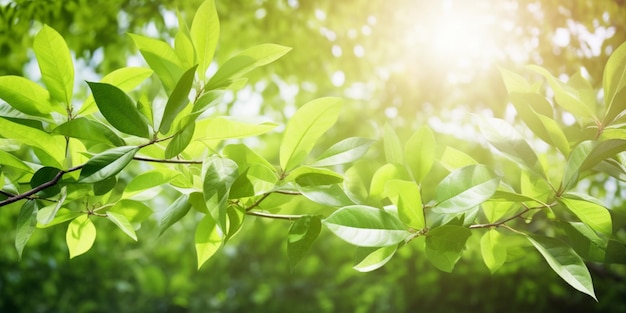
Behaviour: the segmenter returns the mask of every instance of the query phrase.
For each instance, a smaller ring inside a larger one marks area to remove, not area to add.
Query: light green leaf
[[[219,228],[225,232],[227,229],[226,213],[227,207],[227,200],[229,196],[229,192],[231,187],[238,177],[238,168],[237,163],[230,159],[221,157],[214,155],[205,160],[203,167],[204,178],[203,185],[204,198],[210,214],[216,222]]]
[[[197,255],[198,269],[219,250],[223,242],[221,234],[214,220],[207,214],[198,224],[196,227],[195,238],[195,246]]]
[[[206,119],[197,122],[196,131],[193,137],[196,140],[220,140],[236,138],[242,138],[260,135],[270,131],[279,125],[277,124],[269,122],[265,122],[258,124],[245,123],[228,117],[218,117],[214,118]]]
[[[385,189],[386,183],[390,180],[395,179],[410,180],[409,174],[403,166],[399,164],[395,164],[387,163],[381,167],[376,171],[372,177],[370,185],[370,199],[379,200],[385,197]]]
[[[536,113],[543,126],[545,129],[549,139],[545,142],[552,145],[562,152],[565,157],[569,156],[570,149],[569,142],[560,125],[554,120],[546,116]]]
[[[150,68],[136,67],[125,67],[116,70],[106,75],[101,79],[100,83],[107,83],[115,86],[125,92],[129,92],[134,89],[154,73]],[[78,114],[86,115],[95,112],[96,105],[93,95],[89,95],[87,99],[79,109]]]
[[[585,260],[596,262],[605,262],[606,251],[609,240],[605,237],[605,238],[600,237],[591,227],[584,223],[580,222],[560,223],[568,238],[568,242],[573,249]],[[608,259],[605,263],[611,263]]]
[[[292,179],[299,185],[305,187],[310,186],[329,185],[342,183],[343,179],[342,175],[331,170],[324,168],[303,167],[298,168],[291,172],[287,178]]]
[[[132,160],[139,148],[130,146],[123,146],[110,149],[94,156],[85,164],[81,170],[79,180],[80,183],[94,183],[106,179],[115,175],[125,168]]]
[[[187,214],[191,206],[189,199],[189,195],[183,194],[176,200],[166,209],[160,213],[159,220],[159,236],[163,234],[165,230],[177,222],[183,217]]]
[[[162,169],[154,170],[142,173],[132,179],[128,184],[125,189],[125,193],[131,193],[140,191],[148,189],[154,187],[166,184],[181,174],[177,171],[161,168]]]
[[[488,167],[480,165],[470,165],[453,172],[444,178],[437,187],[436,192],[435,199],[437,203],[432,211],[438,213],[445,213],[450,214],[459,213],[474,208],[491,197],[495,192],[498,186],[500,179]]]
[[[198,74],[201,80],[205,81],[206,72],[213,59],[214,54],[219,39],[220,31],[220,26],[217,11],[213,0],[205,0],[197,10],[192,22],[190,33],[191,39],[195,48],[195,55],[197,56],[199,65],[197,69]]]
[[[350,205],[355,204],[346,194],[341,187],[337,184],[333,184],[331,185],[327,185],[309,186],[305,187],[301,186],[298,186],[298,191],[305,197],[310,200],[319,204],[334,207],[338,207]]]
[[[435,160],[435,152],[436,144],[434,135],[431,129],[425,126],[423,126],[411,136],[407,142],[406,142],[404,150],[406,163],[410,170],[416,182],[420,183],[430,170]]]
[[[38,209],[37,206],[36,201],[30,200],[24,203],[21,208],[18,216],[17,223],[17,228],[15,240],[15,245],[18,255],[19,259],[21,259],[23,250],[26,244],[30,238],[35,229],[37,222],[37,213]]]
[[[603,124],[611,123],[612,121],[626,110],[626,102],[617,100],[624,98],[617,95],[623,94],[623,91],[626,86],[626,45],[624,42],[612,53],[608,60],[604,70],[603,80],[604,96],[604,102],[607,109],[604,119]]]
[[[192,140],[196,127],[196,123],[192,121],[184,126],[182,129],[175,134],[170,142],[167,146],[164,155],[166,159],[172,158],[183,152]]]
[[[295,266],[303,257],[308,251],[318,236],[321,230],[321,219],[317,216],[303,216],[303,217],[294,221],[291,226],[287,238],[287,248],[290,267],[293,269]]]
[[[394,179],[387,182],[385,186],[385,194],[397,207],[400,220],[407,226],[417,230],[423,229],[426,225],[424,215],[420,189],[416,183],[412,181],[406,181]]]
[[[518,74],[514,72],[498,67],[504,82],[506,88],[509,94],[516,93],[533,93],[538,91],[537,89],[530,85],[526,79]]]
[[[291,48],[273,44],[262,44],[248,49],[229,59],[221,66],[209,81],[205,89],[210,90],[228,86],[232,80],[239,78],[248,72],[258,67],[271,63],[284,55],[291,50]],[[197,44],[195,49],[198,49]]]
[[[516,130],[508,123],[502,119],[490,118],[483,118],[480,127],[481,132],[492,145],[506,156],[518,164],[523,165],[537,173],[544,178],[546,176],[537,156],[530,146]]]
[[[399,138],[397,134],[393,128],[387,123],[385,123],[384,130],[384,149],[386,162],[389,163],[404,164],[404,156],[402,146]]]
[[[626,151],[626,140],[620,139],[609,139],[601,142],[584,141],[574,148],[568,159],[563,180],[563,185],[566,191],[567,190],[575,186],[579,178],[580,174],[593,168],[606,159],[612,157],[621,152]]]
[[[575,194],[566,194],[562,197],[558,198],[558,201],[566,207],[582,221],[596,231],[608,236],[611,236],[612,232],[612,221],[611,216],[608,210],[600,204],[580,199]]]
[[[178,115],[189,103],[189,99],[188,99],[191,88],[193,84],[196,66],[194,66],[185,72],[178,81],[169,98],[166,104],[159,128],[159,132],[163,134],[168,133],[172,123]]]
[[[495,229],[489,229],[482,237],[480,242],[481,246],[481,253],[484,261],[486,265],[489,269],[492,274],[494,273],[505,263],[507,255],[507,251],[506,247],[503,242],[503,236]]]
[[[352,162],[362,157],[368,150],[374,140],[356,137],[350,137],[352,138],[347,138],[333,145],[317,157],[317,159],[311,166],[329,166],[343,164]]]
[[[440,162],[447,170],[451,172],[458,169],[469,165],[473,165],[478,164],[474,159],[465,153],[449,146],[447,146],[441,158]]]
[[[146,119],[142,116],[130,97],[120,89],[112,85],[105,83],[87,82],[91,90],[97,105],[100,111],[107,121],[114,127],[122,132],[144,138],[150,138],[150,135]]]
[[[41,130],[23,125],[0,117],[0,137],[13,139],[25,145],[35,147],[41,149],[41,152],[50,156],[56,162],[56,164],[47,164],[62,169],[65,157],[65,141],[62,136],[53,136]]]
[[[48,91],[36,83],[20,76],[14,76],[9,75],[5,76],[0,76],[0,99],[2,99],[17,110],[23,113],[35,116],[48,117],[51,112],[55,111],[54,105],[50,104]]]
[[[189,34],[181,30],[184,27],[181,27],[174,37],[174,49],[180,61],[183,68],[189,68],[195,64],[196,64],[196,57],[194,47]],[[181,26],[180,23],[185,21],[179,18],[179,26]]]
[[[49,206],[43,208],[38,211],[37,218],[37,228],[46,228],[54,226],[76,218],[77,217],[84,214],[76,211],[71,211],[65,208],[60,208],[56,213],[53,218],[50,222],[46,224],[42,224],[41,221],[47,220],[52,214],[55,207],[53,206]]]
[[[20,159],[7,152],[0,150],[0,165],[13,167],[14,168],[27,172],[31,173],[34,171]]]
[[[569,247],[559,240],[553,238],[536,236],[527,236],[528,239],[542,255],[554,271],[569,284],[576,289],[592,297],[597,301],[594,291],[591,276],[582,259],[576,254],[574,250]]]
[[[594,146],[580,166],[580,172],[590,170],[603,160],[612,157],[621,152],[626,151],[626,140],[620,139],[611,139],[596,143]]]
[[[88,119],[83,117],[79,117],[66,122],[60,125],[53,130],[52,133],[59,134],[69,137],[76,138],[104,143],[109,143],[115,146],[122,146],[126,143],[110,129],[106,126],[97,121]]]
[[[381,267],[387,263],[393,256],[397,250],[397,245],[385,246],[387,247],[372,248],[358,247],[356,253],[355,258],[359,262],[352,267],[359,272],[370,272],[375,270]]]
[[[278,180],[278,177],[273,168],[267,166],[261,163],[253,163],[248,165],[242,166],[238,164],[238,168],[247,167],[239,176],[236,181],[232,184],[231,189],[229,194],[229,198],[234,199],[249,197],[264,194],[273,190]]]
[[[112,211],[108,211],[107,214],[107,218],[110,220],[123,231],[123,232],[136,241],[137,241],[137,237],[134,229],[129,220],[122,214]]]
[[[182,75],[184,71],[181,63],[173,48],[168,44],[166,42],[138,35],[134,34],[129,34],[129,35],[152,70],[156,73],[159,78],[168,92],[174,89],[178,80]]]
[[[96,229],[93,223],[87,214],[84,214],[79,216],[70,222],[66,234],[66,240],[69,251],[70,259],[87,252],[92,246],[96,238]]]
[[[280,163],[281,167],[284,171],[288,171],[296,167],[305,159],[321,136],[331,127],[336,123],[338,117],[342,107],[342,100],[339,98],[320,98],[311,101],[302,106],[288,121],[280,149]]]
[[[114,206],[109,209],[108,212],[113,212],[124,215],[130,222],[136,224],[136,229],[140,223],[152,216],[153,212],[147,205],[142,202],[134,200],[128,199],[123,199],[117,202],[116,202]]]
[[[64,203],[67,196],[67,186],[63,186],[60,190],[60,196],[56,203],[50,206],[43,208],[47,211],[40,210],[46,212],[45,216],[38,214],[37,218],[38,222],[44,225],[49,224],[56,216],[61,207]]]
[[[452,272],[461,255],[467,241],[471,235],[471,231],[464,227],[452,225],[444,225],[429,231],[426,238],[426,255],[433,265],[444,272]]]
[[[593,141],[583,141],[574,148],[571,152],[568,158],[565,169],[562,182],[564,190],[568,190],[575,186],[578,181],[580,174],[580,168],[582,164],[585,160],[593,148]]]
[[[394,245],[406,239],[410,234],[405,228],[403,224],[398,218],[383,210],[372,207],[360,205],[351,205],[339,209],[322,221],[327,228],[340,238],[353,245],[364,247],[377,247]]]
[[[539,66],[533,65],[527,65],[528,68],[544,76],[547,80],[554,92],[556,102],[562,107],[576,116],[589,118],[597,120],[595,112],[595,98],[589,99],[585,95],[585,89],[575,88],[558,80],[545,69]]]
[[[40,32],[36,35],[33,44],[33,48],[41,71],[43,83],[47,86],[51,98],[70,107],[73,93],[74,79],[74,69],[70,52],[62,36],[48,25],[44,25]]]

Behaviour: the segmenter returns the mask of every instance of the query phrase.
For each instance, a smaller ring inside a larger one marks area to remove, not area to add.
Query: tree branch
[[[301,218],[305,216],[303,215],[294,215],[274,214],[256,211],[247,211],[245,212],[248,216],[249,215],[266,218],[275,219],[280,219],[293,221]]]
[[[177,164],[202,164],[202,161],[192,160],[178,160],[174,159],[170,160],[166,159],[156,159],[140,157],[133,157],[133,160],[135,160],[147,162],[164,163]]]
[[[72,172],[78,170],[82,169],[84,165],[80,165],[66,170],[61,170],[57,173],[53,179],[38,186],[24,193],[17,195],[11,197],[0,202],[0,207],[5,206],[20,200],[28,198],[38,192],[57,184],[64,174]]]
[[[525,207],[525,209],[519,213],[515,215],[501,221],[493,223],[482,224],[478,224],[470,225],[469,228],[472,229],[482,228],[499,227],[503,226],[506,223],[517,218],[519,218],[524,214],[534,209],[539,209],[543,207],[532,207],[534,208]]]

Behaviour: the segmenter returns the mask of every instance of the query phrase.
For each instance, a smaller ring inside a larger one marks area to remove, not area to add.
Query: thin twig
[[[304,217],[304,215],[292,215],[278,214],[274,214],[256,211],[247,211],[246,214],[249,215],[266,218],[277,219],[289,220],[291,221],[299,219]]]
[[[194,160],[186,160],[166,159],[156,159],[140,157],[133,157],[133,160],[135,160],[147,162],[164,163],[177,164],[202,164],[202,161]]]
[[[20,200],[28,198],[38,192],[57,184],[64,174],[72,172],[78,170],[82,169],[84,165],[80,165],[66,170],[61,170],[57,173],[53,179],[38,186],[24,193],[11,197],[0,202],[0,207],[13,203]]]

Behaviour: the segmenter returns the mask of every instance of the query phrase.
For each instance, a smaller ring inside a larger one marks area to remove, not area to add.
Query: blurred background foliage
[[[338,125],[327,135],[327,144],[352,135],[379,139],[384,122],[394,126],[403,139],[426,122],[437,132],[437,141],[469,153],[481,162],[490,163],[491,153],[480,144],[467,113],[514,118],[497,66],[528,75],[522,66],[535,63],[564,78],[581,70],[597,89],[601,84],[603,67],[611,52],[626,39],[626,5],[623,0],[539,0],[417,1],[413,0],[367,1],[240,0],[216,1],[221,23],[221,36],[216,59],[218,65],[238,51],[263,42],[277,43],[295,48],[285,58],[251,74],[248,86],[230,97],[218,113],[234,115],[262,115],[283,124],[298,106],[313,98],[334,95],[349,99]],[[17,209],[6,209],[0,217],[1,240],[0,265],[0,312],[242,312],[400,312],[411,311],[544,312],[626,312],[626,271],[624,267],[589,264],[599,303],[565,285],[534,250],[517,251],[520,260],[507,264],[492,276],[473,247],[467,250],[452,275],[438,271],[426,259],[418,244],[401,250],[388,265],[372,273],[363,274],[352,270],[354,249],[324,231],[307,257],[291,272],[286,257],[287,222],[246,219],[247,227],[200,270],[196,270],[193,236],[196,220],[192,213],[159,238],[155,222],[146,222],[138,232],[139,242],[133,242],[104,221],[97,221],[98,235],[94,248],[85,255],[68,260],[64,226],[37,231],[26,248],[23,261],[18,261],[13,245]],[[32,38],[44,23],[62,33],[74,55],[79,79],[94,79],[122,66],[144,64],[125,32],[131,32],[171,40],[176,29],[176,10],[189,22],[201,0],[185,1],[120,0],[0,1],[0,75],[22,75],[39,80],[32,49]],[[276,161],[280,135],[273,133],[249,142],[263,155]],[[623,206],[622,183],[607,192],[601,179],[588,184],[589,191],[611,201],[611,205]],[[374,147],[361,168],[366,176],[384,161],[378,145]],[[165,189],[162,197],[148,202],[157,213],[169,195]],[[477,230],[471,240],[477,241],[482,232]],[[299,200],[286,206],[306,205]]]

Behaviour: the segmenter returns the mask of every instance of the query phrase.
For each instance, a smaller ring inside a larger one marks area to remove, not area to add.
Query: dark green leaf
[[[317,216],[305,216],[294,221],[291,226],[287,238],[288,242],[287,247],[289,262],[292,270],[296,265],[308,251],[318,236],[321,230],[321,219]]]
[[[187,124],[178,132],[174,136],[171,141],[167,146],[164,155],[166,159],[172,158],[184,151],[191,141],[193,137],[196,125],[193,121]]]
[[[114,176],[112,176],[108,178],[94,183],[93,186],[94,195],[98,196],[103,195],[107,193],[113,189],[117,184],[117,178]]]
[[[79,180],[80,183],[95,183],[106,179],[115,175],[125,168],[132,160],[139,148],[130,146],[123,146],[110,149],[94,156],[85,164],[81,170]]]
[[[30,181],[30,185],[33,189],[38,187],[43,184],[47,183],[51,181],[59,174],[60,170],[56,168],[52,167],[42,167],[34,174]],[[61,189],[60,184],[54,184],[49,187],[42,190],[38,193],[41,197],[50,197],[55,195],[59,193]]]
[[[406,239],[410,234],[402,223],[398,218],[383,210],[372,207],[360,205],[350,205],[342,208],[334,212],[323,221],[327,228],[340,238],[354,245],[364,247],[377,247],[394,245]]]
[[[183,194],[176,200],[166,209],[160,213],[159,224],[159,236],[163,234],[164,231],[177,222],[186,215],[191,207],[189,200],[189,195]]]
[[[467,228],[460,226],[448,225],[444,225],[429,231],[426,238],[426,255],[432,264],[439,269],[446,272],[451,272],[459,259],[467,241],[471,235],[471,231]]]
[[[129,96],[122,90],[112,85],[105,83],[88,82],[88,83],[100,112],[111,125],[122,132],[144,138],[151,138],[146,120],[141,114]]]
[[[121,146],[125,145],[125,142],[111,130],[106,126],[96,121],[81,117],[79,117],[62,124],[55,128],[52,133],[64,135],[64,136],[112,144],[115,146]]]

